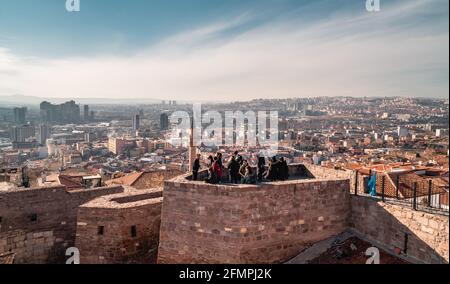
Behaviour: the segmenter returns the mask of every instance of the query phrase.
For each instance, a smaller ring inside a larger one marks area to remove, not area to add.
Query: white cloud
[[[413,24],[414,17],[424,11],[429,11],[430,1],[411,1],[408,5],[393,6],[376,14],[365,13],[351,17],[345,14],[336,15],[330,19],[307,24],[295,18],[270,23],[226,39],[219,35],[250,20],[248,14],[227,23],[222,22],[170,37],[131,56],[102,56],[59,59],[31,58],[19,58],[10,50],[0,49],[0,96],[5,94],[1,90],[12,90],[21,94],[45,97],[80,97],[145,98],[191,100],[222,101],[301,96],[339,95],[376,96],[410,95],[417,96],[446,96],[448,92],[449,38],[447,29],[440,27],[436,30],[433,25]]]

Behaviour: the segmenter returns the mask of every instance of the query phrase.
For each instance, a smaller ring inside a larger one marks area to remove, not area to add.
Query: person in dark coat
[[[236,159],[236,156],[232,156],[230,160],[227,165],[227,167],[229,171],[230,182],[236,184],[239,182],[239,167],[240,167],[239,163]]]
[[[280,160],[280,179],[283,180],[287,180],[289,177],[289,168],[286,160],[285,160],[283,156]]]
[[[266,165],[265,158],[263,157],[258,157],[257,174],[257,178],[258,182],[260,182],[262,181],[265,170],[265,163]]]
[[[212,166],[213,162],[214,164],[214,160],[213,156],[210,155],[207,160],[208,160],[208,165],[207,163],[208,167]]]
[[[236,158],[237,163],[238,161],[239,166],[242,166],[243,162],[244,161],[242,156],[238,154],[240,153],[237,151],[236,152],[235,150],[234,155]]]
[[[214,169],[213,165],[212,165],[208,167],[208,172],[209,176],[208,177],[205,181],[206,183],[213,184],[217,184],[219,181],[216,171]]]
[[[266,171],[265,178],[271,181],[275,181],[279,179],[279,163],[275,156],[273,157],[269,164],[268,170]]]
[[[199,154],[197,154],[197,158],[195,160],[193,164],[193,179],[195,182],[198,178],[198,173],[200,169],[200,159],[201,155]]]
[[[275,180],[277,181],[282,179],[281,176],[281,164],[280,160],[278,160],[275,156],[275,161],[273,165],[274,165],[275,173]]]
[[[218,166],[222,169],[223,167],[222,157],[222,153],[219,152],[216,154]]]

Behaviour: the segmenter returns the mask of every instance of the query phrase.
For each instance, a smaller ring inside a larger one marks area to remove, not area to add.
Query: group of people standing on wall
[[[256,169],[256,174],[250,163],[241,156],[238,151],[235,151],[233,155],[228,162],[226,166],[228,170],[229,182],[235,184],[254,184],[258,182],[262,182],[264,180],[274,181],[287,180],[289,177],[289,168],[286,161],[282,156],[279,160],[275,157],[269,159],[268,167],[266,167],[266,161],[265,157],[258,157],[258,163]],[[205,182],[213,184],[219,183],[223,179],[224,168],[222,156],[222,153],[218,152],[214,157],[209,155],[207,163],[208,171],[208,176]],[[198,154],[193,166],[193,180],[198,180],[198,173],[200,169],[200,154]]]
[[[222,154],[221,153],[217,153],[213,158],[213,156],[209,156],[207,160],[208,173],[208,177],[205,181],[209,183],[219,183],[222,178],[223,172]],[[194,181],[198,180],[198,173],[201,167],[200,163],[201,155],[197,153],[197,156],[193,164],[193,173],[192,178]]]

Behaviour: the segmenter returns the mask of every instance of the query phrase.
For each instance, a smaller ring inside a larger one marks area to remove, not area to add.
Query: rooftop
[[[132,173],[113,179],[104,182],[108,185],[121,185],[126,186],[133,187],[137,189],[147,189],[162,186],[165,179],[169,179],[174,177],[180,174],[180,172],[175,170],[168,171],[158,171],[136,172]]]
[[[131,208],[135,208],[151,204],[157,204],[162,202],[162,188],[154,188],[156,189],[136,190],[128,191],[121,193],[109,195],[102,196],[92,200],[80,206],[84,208],[97,208],[114,209]]]

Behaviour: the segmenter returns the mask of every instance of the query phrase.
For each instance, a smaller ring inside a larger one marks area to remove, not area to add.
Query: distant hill
[[[38,106],[41,102],[46,101],[57,104],[72,100],[79,104],[142,104],[151,104],[160,103],[161,100],[154,99],[138,98],[134,99],[130,98],[126,99],[99,98],[43,98],[31,96],[19,95],[13,95],[9,96],[0,96],[0,106]]]

